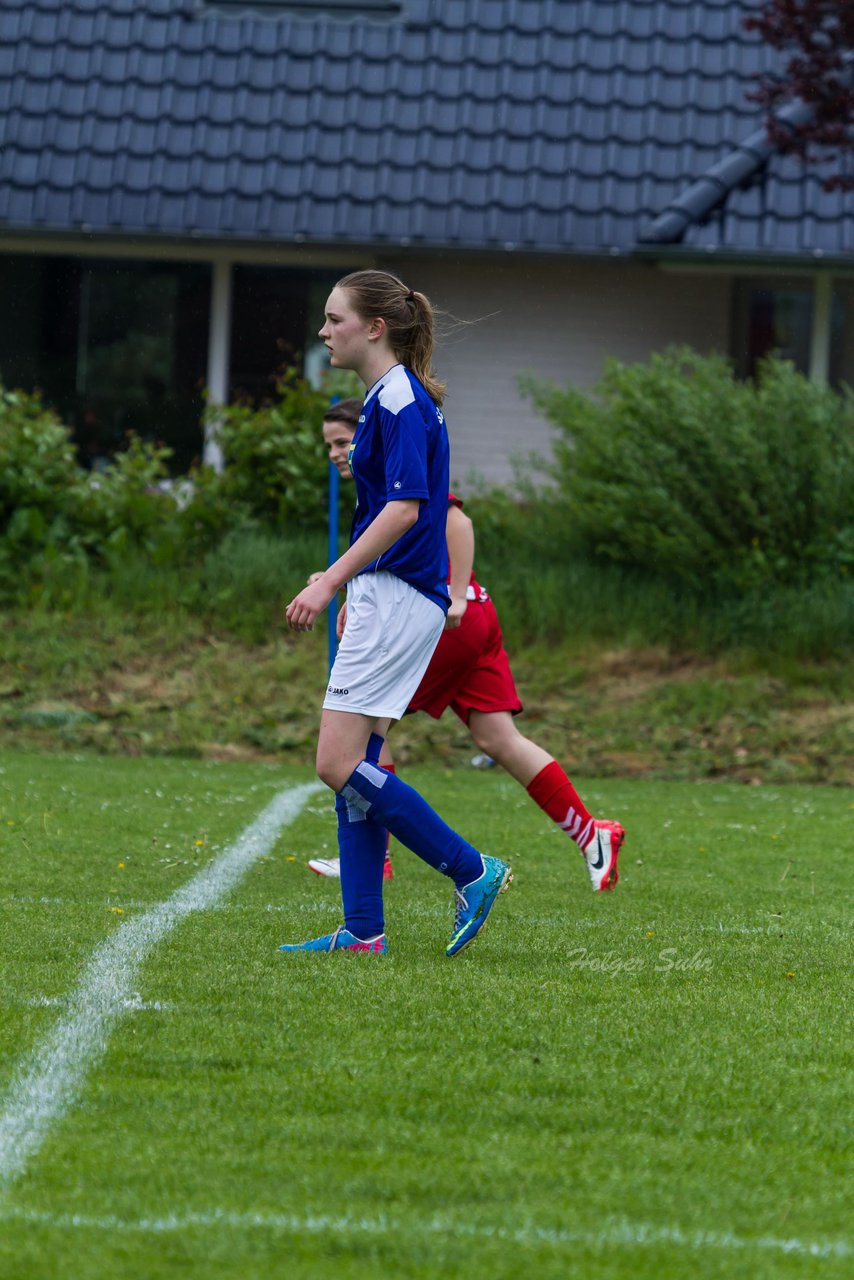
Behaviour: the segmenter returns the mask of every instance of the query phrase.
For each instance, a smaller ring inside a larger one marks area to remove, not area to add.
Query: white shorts
[[[357,713],[376,718],[401,719],[419,685],[444,628],[445,616],[440,606],[395,575],[381,571],[357,576],[348,583],[346,625],[329,680],[323,709]]]

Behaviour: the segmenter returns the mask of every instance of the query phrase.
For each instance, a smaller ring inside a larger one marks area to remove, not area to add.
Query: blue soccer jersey
[[[351,533],[351,545],[391,500],[418,499],[420,503],[417,523],[362,573],[384,570],[404,580],[448,611],[446,525],[449,482],[449,442],[442,413],[418,379],[404,365],[396,365],[369,389],[350,450],[350,466],[356,482],[357,502]]]

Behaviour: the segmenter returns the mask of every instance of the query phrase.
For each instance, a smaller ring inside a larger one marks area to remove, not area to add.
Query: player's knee
[[[502,745],[507,743],[509,735],[515,733],[512,721],[507,725],[502,714],[472,713],[469,727],[476,745],[483,751],[495,757],[501,749]]]
[[[318,778],[326,785],[336,792],[341,790],[353,769],[344,772],[344,766],[340,757],[327,752],[318,750],[316,761],[316,770]]]

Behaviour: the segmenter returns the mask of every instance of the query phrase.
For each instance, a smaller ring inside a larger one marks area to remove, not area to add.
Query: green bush
[[[70,430],[34,395],[0,388],[0,589],[7,598],[65,606],[86,587],[92,562],[118,562],[131,548],[143,550],[157,562],[180,556],[187,519],[171,496],[160,488],[166,478],[169,450],[133,439],[106,470],[90,473],[79,465]]]
[[[38,598],[46,581],[65,592],[78,587],[87,570],[86,544],[79,516],[87,498],[84,473],[77,463],[75,450],[67,428],[44,406],[38,396],[0,388],[0,591],[26,601]]]
[[[42,404],[38,396],[0,388],[0,536],[17,544],[36,545],[66,537],[84,496],[83,484],[84,474],[76,461],[76,453],[67,428]]]
[[[133,438],[106,469],[90,473],[80,466],[71,433],[36,395],[0,389],[0,590],[7,598],[65,606],[74,595],[86,592],[91,565],[120,565],[129,558],[146,557],[154,568],[193,563],[235,531],[269,530],[297,536],[326,528],[328,472],[320,425],[334,386],[319,392],[290,372],[280,383],[277,402],[257,409],[244,405],[212,408],[208,415],[216,420],[227,464],[221,475],[203,466],[182,480],[169,480],[169,449]],[[342,515],[352,508],[353,491],[341,486]],[[334,387],[341,395],[351,391],[349,384]]]
[[[146,442],[132,435],[126,450],[117,454],[109,467],[87,476],[86,485],[87,496],[81,511],[81,523],[85,528],[89,549],[100,558],[120,559],[133,547],[149,553],[156,562],[173,559],[180,554],[181,530],[176,502],[168,490],[160,487],[168,476],[169,449]]]
[[[321,433],[321,420],[329,402],[329,392],[317,390],[290,369],[277,386],[278,397],[274,402],[259,406],[242,403],[225,406],[210,406],[205,417],[215,425],[226,463],[220,480],[222,493],[229,506],[250,516],[266,528],[281,530],[289,526],[319,530],[326,525],[328,465]]]
[[[610,361],[592,394],[523,381],[523,388],[557,429],[554,472],[567,533],[585,554],[697,588],[752,590],[766,583],[807,583],[816,575],[843,575],[854,569],[854,398],[806,380],[789,363],[771,359],[763,363],[757,384],[737,381],[725,359],[675,347],[641,365]]]

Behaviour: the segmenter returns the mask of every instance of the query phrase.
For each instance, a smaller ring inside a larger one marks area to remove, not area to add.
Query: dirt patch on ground
[[[635,702],[654,689],[676,682],[723,680],[728,678],[724,668],[719,662],[698,659],[683,655],[674,655],[662,650],[646,649],[635,652],[605,652],[598,655],[589,673],[586,684],[589,691],[604,694],[612,704]]]

